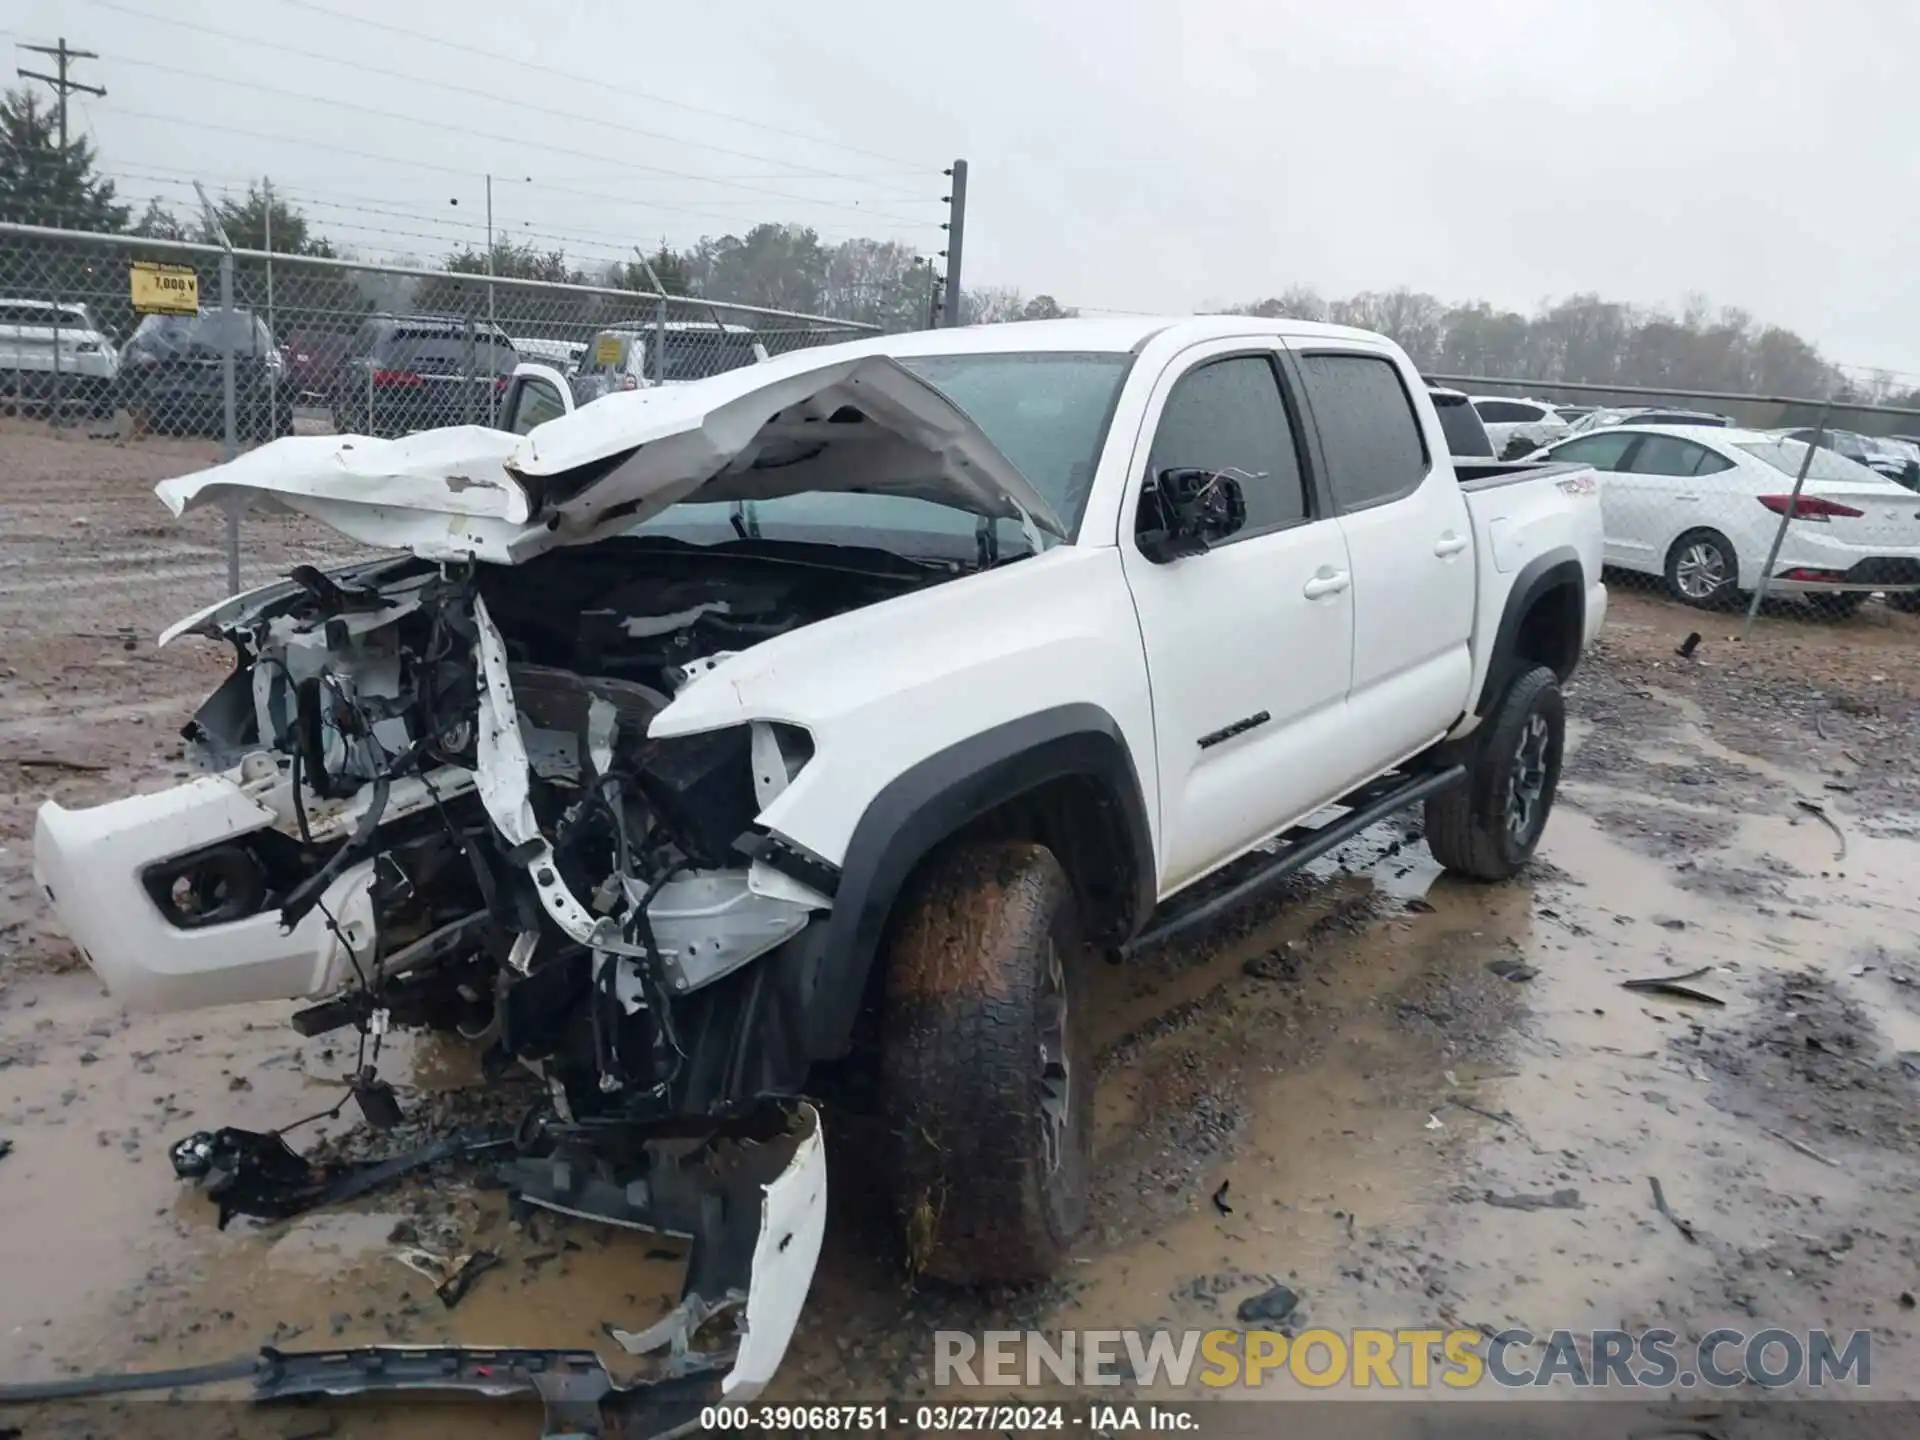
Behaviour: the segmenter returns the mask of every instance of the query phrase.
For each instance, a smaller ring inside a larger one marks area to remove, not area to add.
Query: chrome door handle
[[[1303,587],[1303,594],[1310,599],[1316,599],[1348,589],[1350,584],[1350,576],[1347,571],[1318,574],[1308,580]]]
[[[1434,552],[1437,556],[1444,558],[1458,554],[1469,545],[1468,539],[1448,532],[1435,543]]]

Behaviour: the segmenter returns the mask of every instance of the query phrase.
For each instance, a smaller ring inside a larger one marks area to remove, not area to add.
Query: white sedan
[[[1762,432],[1728,428],[1623,425],[1574,437],[1547,448],[1543,457],[1586,464],[1601,473],[1606,562],[1618,568],[1662,576],[1678,599],[1701,608],[1719,607],[1756,588],[1807,448],[1802,443]],[[1768,593],[1825,594],[1824,608],[1852,610],[1878,590],[1904,609],[1911,608],[1920,589],[1920,495],[1831,450],[1818,449],[1772,570]]]

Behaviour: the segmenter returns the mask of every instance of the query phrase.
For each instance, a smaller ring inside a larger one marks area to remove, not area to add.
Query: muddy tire
[[[1479,732],[1466,782],[1429,799],[1424,810],[1429,851],[1440,864],[1457,875],[1484,881],[1507,880],[1532,858],[1556,795],[1564,744],[1565,722],[1564,703],[1555,673],[1541,666],[1521,674]]]
[[[1051,851],[1032,843],[1009,841],[968,844],[934,860],[910,889],[886,964],[881,1076],[891,1154],[890,1176],[909,1272],[959,1284],[1016,1284],[1043,1280],[1056,1272],[1085,1215],[1092,1135],[1091,1052],[1085,1029],[1088,952],[1081,939],[1072,885]]]
[[[1888,592],[1885,598],[1888,605],[1896,611],[1911,614],[1920,614],[1920,591],[1907,591]]]
[[[1669,591],[1683,603],[1701,609],[1718,610],[1732,606],[1738,595],[1739,568],[1737,554],[1731,542],[1719,532],[1707,528],[1684,533],[1672,546],[1666,559],[1665,576]]]

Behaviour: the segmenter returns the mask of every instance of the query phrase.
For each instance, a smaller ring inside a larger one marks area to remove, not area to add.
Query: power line
[[[424,240],[444,246],[459,242],[471,248],[484,247],[484,228],[477,222],[463,221],[426,212],[353,203],[322,197],[307,191],[275,184],[273,194],[276,201],[297,202],[302,208],[334,211],[352,215],[368,214],[411,221],[452,233],[398,229],[351,220],[328,222],[336,230]],[[575,231],[525,226],[497,228],[497,238],[512,244],[517,236],[560,243],[584,253],[583,258],[624,260],[632,255],[632,235],[611,231]],[[104,173],[133,184],[165,185],[185,193],[178,200],[190,199],[192,181],[116,170]],[[205,188],[221,198],[243,199],[250,191],[213,182]],[[152,199],[178,204],[175,196],[155,194]]]
[[[542,105],[475,86],[466,86],[371,65],[360,59],[348,60],[314,53],[300,47],[255,38],[152,13],[110,0],[89,0],[100,7],[153,22],[319,62],[346,67],[357,74],[381,76],[446,91],[622,133],[707,150],[737,158],[787,166],[792,173],[768,178],[797,178],[801,175],[871,184],[909,199],[925,200],[925,196],[910,189],[770,156],[611,122],[604,117]]]
[[[551,155],[551,147],[525,137],[476,130],[470,126],[373,108],[353,102],[295,91],[278,86],[200,72],[159,62],[120,56],[118,62],[204,83],[219,84],[351,111],[360,115],[435,129],[473,139],[516,145]],[[751,191],[796,204],[846,210],[911,226],[926,226],[932,222],[844,202],[818,199],[732,180],[653,166],[592,152],[574,151],[582,157],[617,168]]]
[[[324,141],[132,109],[117,104],[101,108],[129,118],[305,147],[403,168],[410,167],[473,179],[481,178],[481,172],[411,156],[401,157],[386,153],[368,151]],[[729,226],[737,225],[739,217],[661,201],[609,196],[555,186],[535,187],[641,208],[671,211],[721,222]],[[824,233],[863,236],[867,233],[848,226],[812,226]]]
[[[638,99],[715,117],[729,122],[894,163],[917,167],[914,161],[755,120],[729,112],[644,92],[624,83],[613,83],[420,31],[337,11],[309,0],[279,0],[283,3],[334,20],[357,24],[503,64],[537,72],[574,83],[608,90],[630,99]]]

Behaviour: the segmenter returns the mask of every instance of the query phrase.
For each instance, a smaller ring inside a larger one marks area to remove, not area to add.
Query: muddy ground
[[[872,1123],[856,1098],[828,1107],[834,1197],[825,1252],[775,1399],[926,1396],[936,1330],[1233,1325],[1238,1302],[1279,1282],[1299,1293],[1299,1327],[1666,1327],[1693,1339],[1717,1327],[1872,1330],[1874,1393],[1919,1399],[1920,1181],[1920,623],[1873,604],[1846,624],[1773,614],[1744,648],[1736,624],[1617,591],[1608,629],[1569,695],[1575,745],[1542,855],[1522,882],[1481,888],[1438,877],[1408,821],[1390,825],[1199,940],[1110,971],[1100,1014],[1096,1216],[1060,1282],[1040,1292],[971,1296],[904,1283],[871,1181]],[[352,1039],[300,1040],[277,1005],[171,1018],[124,1015],[81,967],[31,893],[30,820],[41,798],[90,804],[179,774],[178,722],[224,673],[224,658],[203,641],[154,650],[155,631],[223,591],[219,519],[173,523],[147,487],[212,458],[208,445],[64,441],[21,427],[0,436],[0,1140],[0,1374],[3,1378],[216,1360],[258,1346],[432,1340],[604,1347],[603,1327],[652,1320],[678,1284],[677,1248],[546,1216],[519,1223],[466,1173],[441,1173],[332,1213],[218,1231],[208,1204],[173,1178],[165,1147],[190,1130],[227,1124],[266,1129],[338,1103]],[[457,1106],[474,1064],[457,1045],[395,1037],[382,1060],[422,1133]],[[249,582],[343,547],[303,523],[250,520],[244,534]],[[407,1247],[502,1257],[452,1311],[395,1254]],[[1621,981],[1701,969],[1717,1005],[1621,989]],[[389,1405],[323,1433],[433,1434],[419,1414]],[[532,1434],[525,1413],[472,1417],[474,1434]],[[1691,661],[1673,649],[1693,629],[1705,636]],[[314,1433],[295,1418],[250,1433]],[[347,1135],[346,1117],[298,1133]]]

